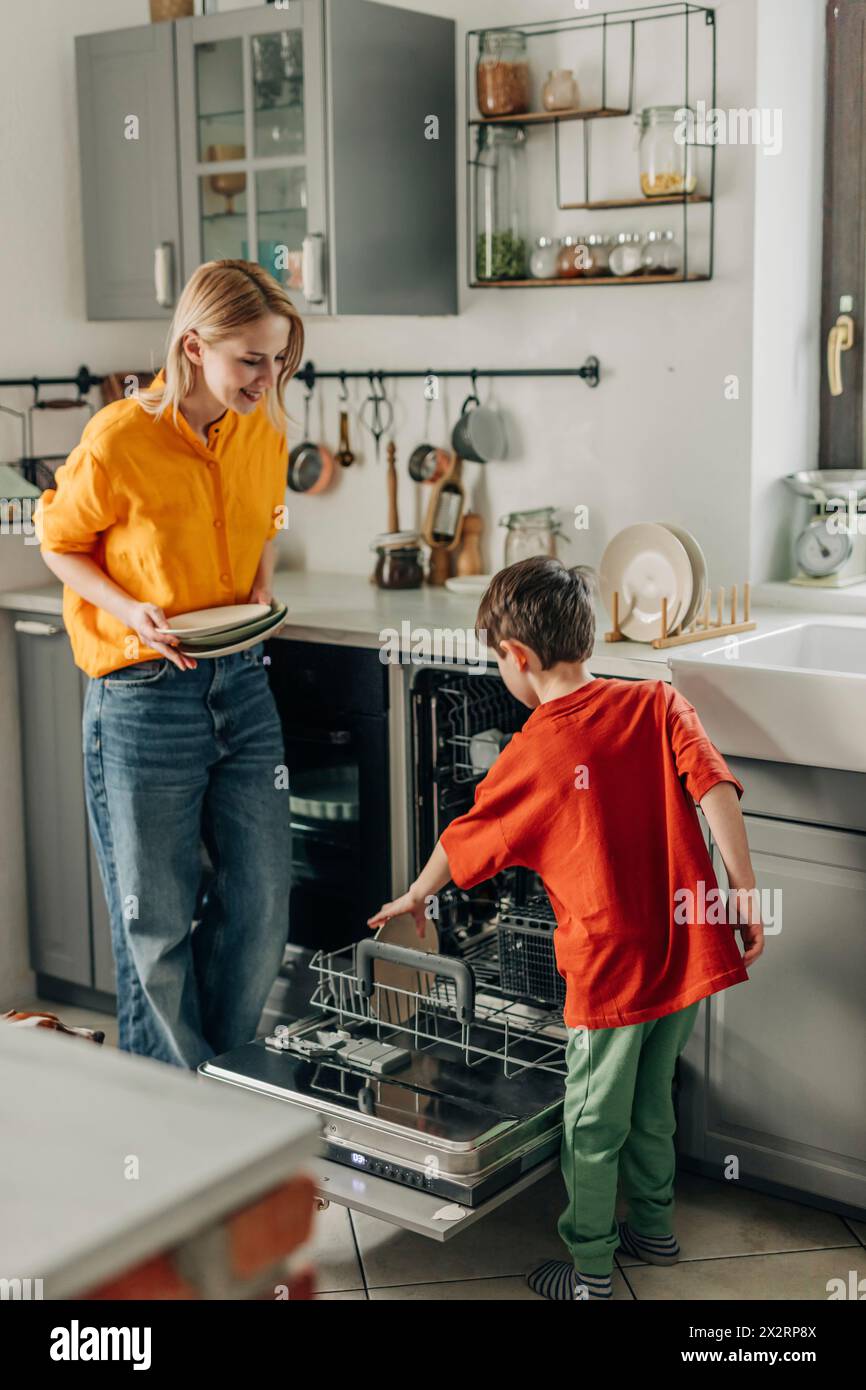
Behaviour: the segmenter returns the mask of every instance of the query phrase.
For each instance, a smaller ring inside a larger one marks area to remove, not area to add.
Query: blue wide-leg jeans
[[[146,661],[88,681],[83,718],[83,745],[88,816],[109,913],[116,971],[119,1048],[187,1068],[253,1039],[287,941],[290,876],[290,814],[281,725],[262,659],[263,642],[241,653],[200,662],[194,670],[181,671],[165,658]],[[193,925],[202,877],[202,841],[215,872],[197,923]]]

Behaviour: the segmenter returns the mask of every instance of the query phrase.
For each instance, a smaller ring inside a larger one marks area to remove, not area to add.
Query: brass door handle
[[[828,336],[827,353],[827,368],[830,394],[835,397],[842,395],[843,387],[841,368],[841,354],[854,346],[854,321],[850,314],[839,315]]]

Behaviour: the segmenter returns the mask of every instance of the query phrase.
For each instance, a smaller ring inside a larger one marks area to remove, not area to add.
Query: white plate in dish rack
[[[691,604],[694,584],[692,566],[686,547],[666,526],[656,523],[641,523],[624,529],[615,536],[605,550],[599,569],[601,592],[608,611],[612,616],[614,591],[619,593],[619,627],[625,636],[635,641],[649,642],[660,636],[663,597],[667,599],[668,629],[675,627]]]
[[[196,636],[201,637],[230,631],[267,615],[271,605],[264,603],[252,604],[232,605],[194,611],[176,615],[168,620],[165,626],[157,629],[161,633],[179,636]]]
[[[690,560],[693,576],[693,594],[691,602],[682,620],[684,629],[692,623],[702,608],[707,590],[708,578],[708,569],[706,559],[700,544],[691,532],[673,523],[662,523],[680,541],[686,550]]]

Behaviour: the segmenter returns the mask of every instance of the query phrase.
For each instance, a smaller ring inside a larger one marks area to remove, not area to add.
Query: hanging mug
[[[460,418],[452,431],[452,447],[462,459],[481,463],[504,459],[506,454],[506,438],[503,422],[498,411],[482,405],[474,390],[467,398],[463,405]]]

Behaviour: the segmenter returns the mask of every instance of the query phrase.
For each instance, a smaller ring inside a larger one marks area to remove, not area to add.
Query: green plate
[[[267,615],[254,621],[220,633],[207,636],[186,638],[181,644],[181,650],[192,653],[218,649],[242,641],[259,633],[264,632],[281,622],[288,612],[287,605],[279,604]]]

